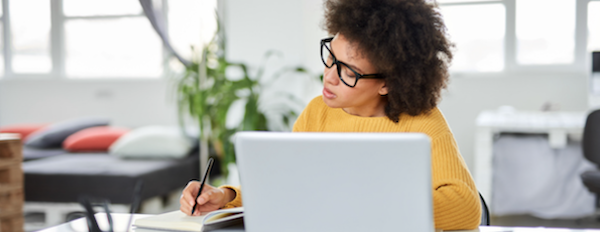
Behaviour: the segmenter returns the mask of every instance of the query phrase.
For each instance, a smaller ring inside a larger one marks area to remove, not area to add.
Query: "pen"
[[[195,199],[195,203],[193,208],[191,212],[191,215],[193,215],[197,206],[197,200],[201,193],[206,181],[212,167],[213,163],[213,158],[210,158],[208,161],[206,171],[203,178],[197,195]]]

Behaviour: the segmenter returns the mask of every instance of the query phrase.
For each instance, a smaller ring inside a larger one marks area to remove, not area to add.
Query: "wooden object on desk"
[[[493,174],[492,155],[494,135],[502,133],[517,133],[548,134],[549,143],[552,148],[560,148],[565,147],[569,136],[581,138],[587,114],[584,112],[568,112],[554,111],[544,112],[505,110],[498,110],[496,111],[484,111],[479,114],[476,120],[477,128],[475,138],[475,154],[474,159],[475,163],[474,174],[474,178],[478,189],[487,202],[490,209],[494,207],[492,203],[492,182]]]
[[[19,134],[0,133],[0,232],[22,232],[24,228],[23,205],[24,205],[23,178],[23,172],[21,167],[22,161],[22,145]]]

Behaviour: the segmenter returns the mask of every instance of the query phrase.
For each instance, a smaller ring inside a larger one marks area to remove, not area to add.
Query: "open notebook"
[[[243,224],[243,207],[224,209],[214,211],[202,216],[188,216],[179,210],[153,216],[138,219],[132,224],[137,228],[171,231],[180,231],[193,232],[208,231],[220,228]]]

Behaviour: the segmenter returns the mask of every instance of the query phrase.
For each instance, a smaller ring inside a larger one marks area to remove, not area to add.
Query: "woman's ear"
[[[388,89],[386,84],[384,83],[380,88],[378,91],[379,95],[383,96],[387,96],[388,92]]]

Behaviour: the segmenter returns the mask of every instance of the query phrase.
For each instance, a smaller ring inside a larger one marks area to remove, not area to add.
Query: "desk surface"
[[[468,230],[456,231],[459,232],[600,232],[600,229],[575,229],[553,228],[544,228],[508,227],[486,226],[482,226],[478,229],[474,230]],[[87,232],[87,227],[86,221],[83,217],[57,226],[38,231],[41,232]],[[130,214],[114,213],[112,215],[115,227],[115,232],[124,232],[131,215]],[[106,225],[106,218],[104,213],[98,213],[96,216],[101,226]],[[245,230],[238,228],[232,228],[230,229],[226,229],[214,230],[217,232],[242,232]],[[128,232],[153,232],[150,230],[145,230],[133,228],[129,228]],[[144,217],[151,216],[146,214],[134,214],[133,220]]]

